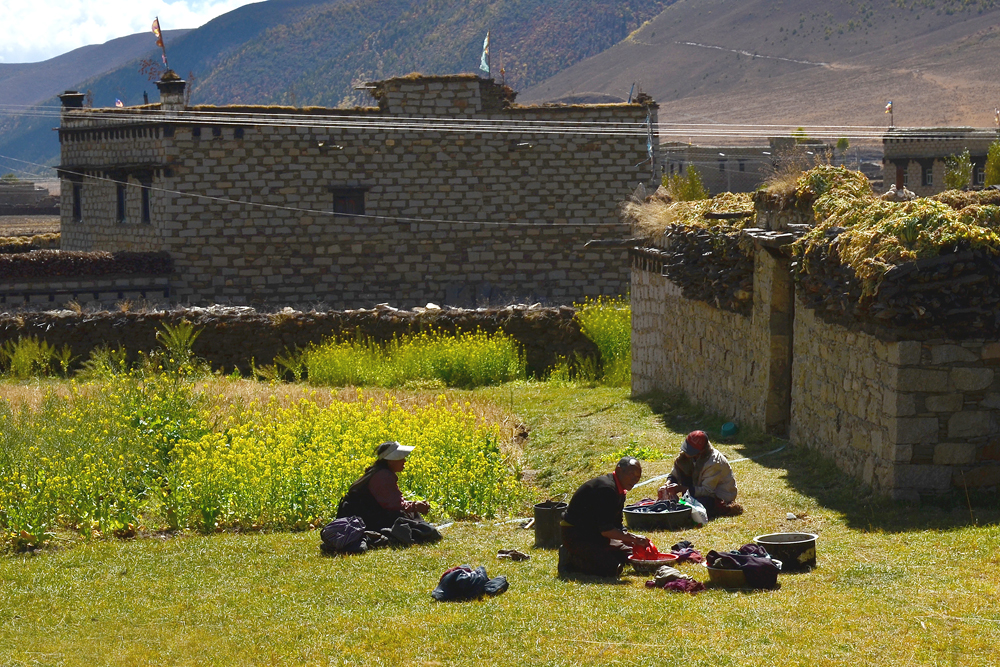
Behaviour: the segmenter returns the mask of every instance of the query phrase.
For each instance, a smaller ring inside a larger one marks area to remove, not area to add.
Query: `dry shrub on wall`
[[[776,150],[772,157],[772,163],[765,168],[766,176],[764,182],[763,189],[770,194],[780,196],[787,197],[798,191],[798,182],[804,173],[821,166],[829,164],[829,155],[822,151],[808,151],[804,146],[792,149]]]
[[[624,212],[633,222],[633,230],[635,234],[649,238],[660,236],[672,225],[682,225],[690,228],[727,230],[731,229],[736,231],[753,225],[754,219],[752,215],[743,218],[727,219],[706,219],[705,213],[727,213],[748,212],[753,210],[752,194],[748,193],[730,193],[726,192],[709,199],[693,201],[673,201],[656,194],[652,195],[642,202],[628,202],[624,208]]]

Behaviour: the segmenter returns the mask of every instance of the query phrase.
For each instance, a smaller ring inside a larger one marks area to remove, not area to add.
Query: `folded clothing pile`
[[[764,548],[755,544],[748,544],[734,551],[720,553],[713,550],[706,553],[706,561],[709,568],[742,570],[748,587],[758,589],[772,589],[777,587],[777,576],[781,568],[781,563],[772,559]]]
[[[449,569],[442,576],[437,587],[430,593],[434,599],[440,601],[462,601],[476,599],[485,595],[495,596],[505,592],[509,586],[506,577],[500,576],[490,579],[484,566],[473,568],[468,565],[461,565]]]
[[[323,552],[329,555],[364,553],[369,550],[388,546],[401,547],[424,543],[434,542],[441,539],[441,534],[435,527],[425,521],[403,517],[397,518],[392,527],[377,532],[367,530],[363,520],[355,515],[334,520],[322,528],[320,532],[321,543],[320,547]]]
[[[675,568],[668,566],[662,566],[656,570],[653,580],[647,581],[645,585],[652,588],[660,588],[674,592],[686,592],[694,594],[705,589],[704,584],[695,580],[689,575],[683,574]]]

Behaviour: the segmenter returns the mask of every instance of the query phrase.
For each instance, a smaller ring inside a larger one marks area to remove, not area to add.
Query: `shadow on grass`
[[[694,429],[705,430],[712,442],[732,443],[741,456],[752,459],[759,465],[772,469],[784,470],[787,482],[794,491],[814,499],[824,507],[840,513],[849,528],[867,531],[903,532],[932,529],[943,530],[1000,523],[1000,496],[997,492],[975,493],[960,489],[925,498],[919,506],[892,500],[875,493],[866,485],[838,469],[833,461],[810,449],[791,445],[787,441],[756,431],[748,430],[728,438],[721,437],[721,427],[727,420],[693,404],[682,394],[654,393],[632,399],[647,405],[661,418],[668,428],[682,433]]]

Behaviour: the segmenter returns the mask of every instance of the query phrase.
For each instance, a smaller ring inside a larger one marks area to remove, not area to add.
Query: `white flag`
[[[490,72],[489,59],[489,43],[490,35],[488,31],[484,41],[483,47],[483,51],[481,60],[480,69],[488,73]]]

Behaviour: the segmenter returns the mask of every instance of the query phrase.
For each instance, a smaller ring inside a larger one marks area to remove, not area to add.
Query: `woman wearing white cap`
[[[377,531],[383,528],[391,528],[398,517],[426,514],[429,510],[428,501],[408,501],[403,498],[398,486],[398,473],[404,469],[406,457],[414,448],[391,441],[382,443],[376,450],[377,459],[351,487],[339,504],[337,518],[357,516],[363,520],[367,530]]]

